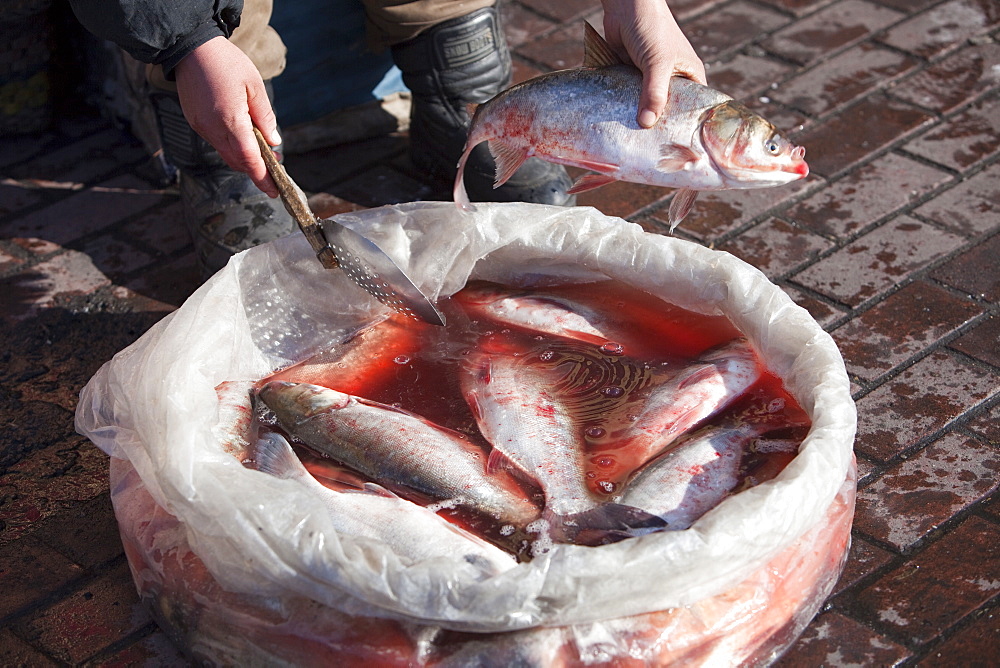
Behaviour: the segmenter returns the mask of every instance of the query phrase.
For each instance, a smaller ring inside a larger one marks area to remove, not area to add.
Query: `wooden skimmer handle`
[[[339,263],[324,234],[317,218],[310,208],[304,194],[290,178],[284,168],[278,161],[272,149],[256,126],[254,132],[269,173],[277,186],[283,203],[287,211],[294,218],[324,267],[334,269],[339,267]]]

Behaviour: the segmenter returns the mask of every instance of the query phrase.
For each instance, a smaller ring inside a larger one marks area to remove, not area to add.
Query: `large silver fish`
[[[486,140],[497,164],[495,187],[503,184],[527,158],[535,156],[551,162],[588,169],[594,172],[580,178],[568,192],[581,192],[619,180],[681,189],[674,197],[668,214],[671,230],[689,212],[698,190],[744,189],[782,185],[809,175],[803,148],[792,143],[770,123],[726,94],[681,77],[672,78],[666,111],[653,128],[643,128],[636,122],[642,78],[640,70],[622,61],[590,25],[586,24],[584,67],[547,73],[509,88],[475,109],[464,153],[459,162],[454,191],[455,204],[465,209],[472,209],[462,181],[467,157],[475,146]]]
[[[525,354],[514,347],[506,350],[504,344],[495,342],[471,353],[462,368],[460,380],[463,392],[481,432],[494,448],[494,452],[538,482],[545,494],[545,519],[550,522],[551,537],[558,541],[597,545],[615,541],[663,525],[661,519],[645,511],[595,496],[588,488],[584,455],[586,428],[580,421],[581,415],[601,410],[602,401],[582,401],[574,375],[590,361],[586,356],[558,355],[546,362],[546,352]]]
[[[479,282],[468,285],[452,297],[474,318],[486,317],[504,324],[515,325],[532,331],[599,344],[609,341],[610,335],[598,327],[602,319],[597,312],[579,303],[542,292],[511,289],[494,283]]]
[[[237,458],[241,462],[247,459],[253,443],[256,439],[257,428],[252,409],[250,394],[253,385],[252,381],[224,381],[215,387],[218,400],[216,424],[212,427],[212,432],[225,451]]]
[[[628,415],[626,420],[609,421],[600,438],[607,447],[596,441],[588,471],[595,492],[611,495],[621,491],[621,483],[640,467],[658,455],[687,432],[729,405],[759,379],[764,370],[747,340],[741,338],[706,352],[700,358],[664,383],[652,386],[646,391],[636,393],[633,408],[626,405],[623,409]]]
[[[489,353],[479,350],[472,353],[463,368],[461,383],[463,392],[483,435],[496,451],[537,481],[545,493],[547,510],[560,515],[579,514],[595,508],[600,502],[587,490],[584,474],[582,429],[575,422],[572,411],[553,390],[559,372],[539,365],[536,360],[499,352]]]
[[[804,424],[808,420],[797,420],[781,411],[764,408],[744,411],[694,432],[661,457],[651,462],[629,481],[619,501],[642,509],[663,519],[669,529],[678,530],[687,528],[731,493],[740,482],[740,469],[743,458],[753,440],[773,430]]]
[[[390,546],[407,564],[435,558],[461,559],[481,569],[485,575],[498,574],[516,566],[517,562],[513,555],[454,525],[425,507],[390,494],[371,491],[336,491],[324,486],[310,474],[284,438],[271,432],[258,441],[255,456],[258,470],[280,478],[296,480],[315,494],[325,507],[336,530],[345,534],[379,540]]]
[[[280,425],[290,434],[311,448],[342,462],[380,483],[401,485],[440,500],[451,500],[521,529],[540,516],[540,511],[513,479],[503,471],[487,474],[485,455],[461,435],[433,424],[413,414],[382,404],[311,384],[274,381],[266,383],[256,394],[274,413]]]

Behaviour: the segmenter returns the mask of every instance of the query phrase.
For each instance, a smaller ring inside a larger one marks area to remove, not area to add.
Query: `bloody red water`
[[[520,362],[549,369],[553,390],[562,400],[572,402],[575,428],[579,428],[590,489],[609,500],[632,471],[621,471],[608,436],[634,417],[632,408],[646,387],[672,377],[706,351],[741,336],[726,317],[701,315],[675,306],[623,284],[610,281],[600,283],[549,287],[524,293],[560,301],[560,305],[577,304],[598,316],[603,338],[588,335],[579,340],[496,319],[463,302],[463,292],[438,304],[449,320],[447,327],[437,327],[394,316],[325,354],[280,372],[265,380],[282,379],[322,385],[412,412],[440,425],[468,435],[472,441],[490,450],[464,397],[459,380],[472,351],[481,350],[517,356]],[[779,400],[790,419],[802,413],[776,377],[767,373],[745,393],[752,402]],[[749,454],[745,477],[755,484],[778,473],[789,458],[783,455]]]
[[[371,338],[377,342],[349,359],[338,358],[337,349],[278,373],[269,378],[314,383],[409,410],[445,426],[465,432],[477,432],[458,385],[457,369],[469,352],[493,335],[503,334],[527,356],[533,354],[542,361],[547,352],[554,349],[567,356],[618,358],[650,368],[680,365],[707,349],[738,336],[738,332],[725,317],[700,315],[668,304],[645,293],[608,281],[603,283],[546,288],[544,292],[580,301],[607,316],[608,329],[619,335],[607,345],[594,347],[494,321],[470,318],[454,299],[442,301],[439,305],[449,319],[446,328],[431,326],[396,315],[377,325],[372,332],[361,332],[359,339]]]

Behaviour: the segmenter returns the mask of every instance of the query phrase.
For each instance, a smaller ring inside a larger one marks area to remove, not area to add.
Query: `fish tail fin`
[[[457,171],[453,191],[453,198],[457,206],[460,210],[470,212],[475,210],[469,199],[464,183],[464,169],[469,156],[474,146],[470,137],[465,150],[461,157],[457,166]]]
[[[288,441],[280,435],[275,433],[269,433],[264,435],[258,440],[255,455],[256,469],[278,478],[295,478],[307,474],[305,468],[297,457]]]
[[[684,188],[678,190],[675,194],[668,210],[669,231],[671,235],[677,226],[687,215],[690,211],[697,197],[698,192],[691,189]]]
[[[528,157],[528,149],[517,147],[495,139],[488,142],[489,149],[496,163],[496,175],[494,185],[494,189],[499,187],[508,181]]]
[[[482,139],[474,139],[474,131],[476,127],[476,118],[482,105],[475,103],[466,103],[466,112],[470,120],[468,137],[464,151],[457,165],[457,171],[453,191],[453,198],[458,208],[463,211],[470,212],[475,211],[475,207],[471,203],[464,184],[464,168],[473,149]]]

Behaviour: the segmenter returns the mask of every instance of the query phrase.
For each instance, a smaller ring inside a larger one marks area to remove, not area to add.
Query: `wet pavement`
[[[860,416],[856,449],[861,474],[851,557],[833,596],[780,665],[988,665],[1000,646],[1000,143],[1000,5],[994,0],[678,0],[670,4],[709,68],[709,82],[760,111],[805,146],[813,172],[807,180],[782,188],[701,196],[677,235],[730,252],[760,268],[831,332],[844,354]],[[107,457],[72,428],[78,392],[100,365],[180,304],[199,284],[192,248],[183,228],[176,190],[155,184],[141,143],[87,110],[60,118],[50,132],[0,140],[0,336],[3,340],[0,395],[0,665],[183,665],[181,657],[138,603],[109,503]],[[287,157],[287,167],[323,214],[402,201],[446,198],[408,164],[405,134]],[[597,0],[523,0],[504,6],[517,79],[580,62],[583,17],[601,24]],[[579,202],[665,235],[670,190],[620,183],[580,195]]]

